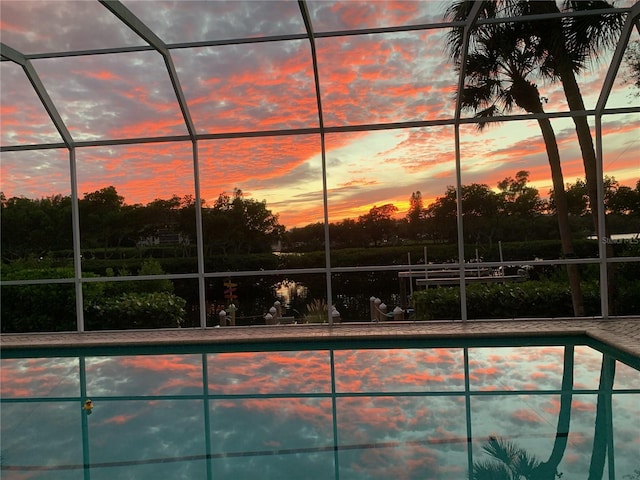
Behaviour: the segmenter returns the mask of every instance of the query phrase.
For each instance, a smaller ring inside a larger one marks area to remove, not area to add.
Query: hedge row
[[[222,255],[208,256],[205,260],[205,270],[209,272],[232,271],[249,271],[325,267],[324,251],[275,255],[270,253],[237,255]],[[406,265],[411,257],[411,264],[424,263],[425,244],[409,245],[331,250],[331,263],[333,267],[384,265]],[[530,261],[536,258],[551,259],[564,258],[559,241],[504,242],[501,247],[503,261]],[[83,257],[82,266],[83,273],[93,273],[102,276],[107,274],[108,269],[117,272],[124,270],[137,271],[150,259],[137,257],[122,258],[115,255],[113,258]],[[152,258],[161,266],[164,272],[175,274],[197,272],[197,259],[193,257],[173,256],[162,258]],[[455,261],[458,257],[457,245],[453,244],[426,244],[428,261],[434,263],[445,263]],[[485,261],[500,261],[500,249],[497,243],[487,245],[465,244],[465,259],[473,259],[477,254]],[[574,242],[575,256],[582,258],[592,258],[598,256],[598,243],[593,240],[580,240]],[[27,268],[38,268],[37,259],[30,259],[2,265],[2,277],[7,280],[6,275]],[[614,244],[615,256],[640,256],[640,244]],[[73,268],[70,258],[48,259],[50,265],[61,266],[60,261]]]
[[[467,317],[473,319],[565,317],[573,316],[571,293],[567,283],[529,281],[524,283],[513,283],[482,285],[472,284],[466,287]],[[460,303],[460,289],[456,287],[437,287],[414,292],[413,300],[415,311],[414,316],[416,320],[453,320],[461,318]],[[640,313],[640,280],[619,285],[611,308],[616,315],[631,315]],[[583,284],[583,296],[586,316],[600,316],[600,293],[598,284],[590,282]]]
[[[172,293],[173,283],[169,280],[158,279],[147,281],[97,282],[86,282],[83,287],[85,326],[87,330],[110,329],[178,327],[184,324],[186,300]],[[0,298],[0,306],[2,314],[2,332],[32,332],[77,330],[75,288],[74,283],[50,283],[48,284],[16,285],[3,286]],[[42,267],[6,273],[5,280],[22,279],[73,279],[74,272],[72,268],[58,267]],[[147,260],[140,265],[138,275],[149,275],[164,273],[156,260]],[[118,274],[129,275],[130,271],[123,269]],[[88,273],[84,277],[98,277],[92,273]],[[107,274],[113,276],[114,272],[107,268]]]
[[[128,293],[91,302],[85,308],[85,322],[87,330],[101,330],[153,328],[179,327],[183,326],[186,302],[185,300],[170,293],[164,292],[154,292],[150,293]]]

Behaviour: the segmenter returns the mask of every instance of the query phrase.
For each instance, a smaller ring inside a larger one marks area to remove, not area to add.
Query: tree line
[[[113,185],[84,195],[78,202],[81,231],[81,247],[83,251],[103,251],[107,256],[125,248],[136,248],[143,252],[146,248],[170,244],[178,256],[195,256],[196,202],[192,196],[157,199],[145,204],[128,205]],[[538,190],[530,185],[528,171],[518,171],[515,176],[503,179],[493,188],[485,184],[472,183],[461,187],[465,243],[558,239],[554,192],[547,201],[541,197]],[[279,223],[278,216],[269,209],[266,202],[246,198],[238,188],[231,194],[222,193],[212,205],[203,204],[201,209],[205,256],[270,252],[278,242],[285,251],[311,251],[324,249],[324,224],[319,222],[289,229]],[[403,216],[393,204],[375,206],[361,216],[330,223],[329,230],[332,248],[350,248],[399,244],[409,242],[452,243],[457,242],[456,208],[456,189],[449,185],[441,196],[425,207],[420,191],[411,193],[409,210]],[[58,255],[72,250],[71,200],[69,196],[55,195],[38,199],[19,197],[6,198],[1,194],[2,257],[4,262],[34,256]],[[613,177],[605,179],[605,203],[612,231],[619,233],[638,231],[639,223],[630,219],[640,220],[640,180],[634,188],[619,184]],[[572,229],[576,237],[583,238],[594,233],[590,221],[590,206],[585,181],[579,180],[566,188]]]
[[[489,244],[499,241],[545,240],[558,238],[557,214],[555,196],[552,190],[548,200],[543,199],[537,189],[529,185],[529,172],[520,170],[514,177],[507,177],[497,183],[495,190],[486,184],[473,183],[461,186],[464,243],[476,243]],[[333,248],[343,248],[395,244],[408,241],[438,243],[457,243],[457,193],[455,187],[449,185],[444,193],[425,208],[420,190],[411,194],[409,209],[404,217],[394,218],[399,210],[392,204],[375,206],[367,213],[355,219],[347,219],[328,225]],[[640,228],[640,224],[628,219],[640,219],[640,179],[634,188],[622,185],[612,177],[606,177],[604,182],[605,190],[605,204],[612,232],[619,233],[637,232]],[[572,229],[576,238],[584,238],[595,233],[591,221],[591,211],[586,183],[579,179],[575,183],[567,185],[566,192]],[[293,250],[307,250],[320,249],[323,244],[323,223],[316,223],[304,227],[294,228],[287,232],[287,247]]]
[[[85,193],[78,203],[81,232],[81,249],[86,250],[100,250],[112,252],[122,248],[142,248],[166,243],[178,245],[180,254],[190,256],[195,254],[196,224],[196,202],[192,196],[181,197],[174,195],[168,199],[156,199],[144,205],[140,204],[128,205],[113,185],[93,192]],[[0,194],[2,205],[2,253],[4,261],[32,256],[44,256],[52,252],[62,252],[72,249],[72,197],[59,195],[35,199],[20,197],[5,198],[4,194]],[[277,217],[266,207],[266,203],[244,198],[242,191],[237,189],[230,195],[222,193],[213,205],[202,204],[202,226],[205,239],[205,253],[211,255],[221,253],[256,253],[271,251],[271,244],[283,235],[284,227],[278,223]]]

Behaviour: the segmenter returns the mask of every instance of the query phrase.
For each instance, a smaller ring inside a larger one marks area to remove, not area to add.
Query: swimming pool
[[[562,479],[624,478],[640,469],[640,374],[637,361],[579,337],[566,338],[519,341],[384,341],[279,343],[244,345],[184,345],[151,347],[7,350],[2,352],[1,417],[1,478],[12,479],[291,479],[466,479],[470,470],[499,463],[486,450],[509,448],[562,473]],[[83,407],[90,398],[94,408]]]

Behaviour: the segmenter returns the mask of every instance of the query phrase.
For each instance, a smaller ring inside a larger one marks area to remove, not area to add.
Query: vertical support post
[[[464,240],[462,206],[462,188],[461,169],[460,146],[460,135],[459,130],[460,126],[457,122],[455,126],[455,144],[456,190],[456,200],[457,208],[456,215],[457,231],[458,253],[459,274],[460,294],[461,320],[466,321],[468,316],[467,311],[466,286],[465,275],[465,263]]]
[[[458,253],[458,258],[460,277],[460,294],[461,320],[466,322],[467,318],[466,285],[464,267],[464,237],[463,230],[461,188],[462,184],[461,177],[460,127],[462,103],[461,99],[464,88],[465,80],[466,60],[471,32],[471,29],[476,22],[481,10],[483,2],[473,2],[468,14],[466,22],[463,28],[464,39],[459,58],[462,59],[459,71],[456,101],[454,130],[455,150],[456,190],[457,209],[456,210]]]
[[[425,273],[425,279],[428,279],[428,269],[427,264],[428,266],[427,252],[427,248],[425,245],[424,249],[424,253],[423,255],[424,259]]]
[[[409,251],[407,254],[408,255],[409,275],[409,290],[410,296],[413,296],[413,285],[411,263],[411,255]]]
[[[90,447],[88,425],[88,413],[78,405],[78,409],[81,413],[82,442],[83,462],[83,476],[84,480],[90,480]],[[86,383],[86,377],[85,358],[81,356],[78,357],[79,363],[80,398],[80,403],[82,405],[87,398]]]
[[[339,480],[339,442],[337,422],[337,403],[336,394],[335,371],[335,364],[334,349],[329,350],[330,356],[331,387],[332,411],[333,428],[334,458],[334,478]]]
[[[473,465],[472,432],[471,421],[470,388],[469,357],[468,347],[464,347],[463,351],[464,359],[464,373],[465,395],[465,408],[466,426],[467,442],[466,440],[467,451],[468,477],[472,479]]]
[[[609,296],[607,250],[605,242],[608,240],[606,236],[603,179],[604,181],[603,162],[602,133],[602,116],[616,79],[633,31],[640,29],[640,2],[635,2],[627,15],[618,40],[615,51],[610,62],[595,109],[596,135],[596,165],[598,212],[598,230],[597,234],[599,241],[601,311],[602,319],[607,319],[609,315]]]
[[[200,327],[204,329],[207,325],[206,288],[206,279],[204,275],[204,246],[203,237],[202,214],[201,210],[202,206],[200,189],[199,161],[197,140],[193,139],[192,143],[194,178],[195,202],[196,240],[197,258],[198,280],[198,288]]]
[[[204,428],[206,454],[205,455],[206,464],[207,480],[212,480],[213,477],[211,461],[212,461],[211,456],[212,451],[211,444],[211,425],[209,403],[208,372],[208,359],[206,353],[202,353],[201,359],[202,363],[203,400]]]
[[[83,288],[82,283],[82,270],[81,241],[79,221],[79,201],[78,197],[76,151],[74,146],[69,149],[69,156],[71,188],[72,227],[73,250],[74,266],[75,303],[76,307],[77,332],[85,332],[84,315]]]
[[[604,176],[602,158],[602,118],[600,114],[595,117],[596,123],[596,150],[597,194],[598,228],[597,236],[598,240],[598,249],[600,273],[600,288],[601,314],[603,319],[607,319],[609,315],[609,289],[608,280],[607,243],[605,220],[604,193]]]
[[[325,253],[326,288],[327,290],[327,313],[329,326],[333,326],[333,320],[329,306],[333,305],[332,292],[331,254],[330,243],[329,223],[328,204],[327,178],[326,163],[326,157],[325,136],[324,131],[321,131],[322,169],[323,195],[324,229]]]
[[[327,178],[325,134],[325,129],[323,117],[322,99],[320,87],[318,64],[314,32],[310,14],[306,2],[302,0],[298,1],[310,44],[310,48],[313,70],[316,100],[318,111],[318,120],[320,133],[321,147],[322,192],[323,196],[324,230],[325,252],[325,268],[327,295],[327,306],[333,305],[332,294],[331,262],[330,253],[330,243],[329,226],[328,203]],[[330,308],[327,308],[327,318],[329,326],[332,326],[333,322]]]

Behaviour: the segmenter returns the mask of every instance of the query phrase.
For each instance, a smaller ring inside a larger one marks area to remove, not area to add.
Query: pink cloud
[[[520,422],[536,425],[541,424],[542,422],[541,418],[536,414],[532,411],[528,409],[519,409],[514,411],[509,415],[514,419]]]
[[[471,374],[478,375],[482,375],[493,376],[498,375],[502,373],[501,370],[495,367],[487,367],[485,368],[479,368],[472,370]]]
[[[577,399],[573,399],[571,409],[572,407],[572,411],[583,412],[595,412],[596,410],[596,406],[594,403],[586,402]]]
[[[105,420],[100,423],[105,424],[111,424],[122,425],[127,423],[136,417],[136,415],[130,415],[120,414],[110,417],[106,418]]]
[[[328,126],[448,118],[452,117],[456,84],[455,72],[443,51],[444,31],[435,30],[317,39],[324,118]],[[171,50],[199,134],[319,126],[309,42],[297,41]],[[161,56],[156,51],[33,61],[75,140],[139,137],[186,134],[186,128]],[[318,135],[308,142],[261,138],[254,141],[200,142],[203,198],[215,199],[219,193],[236,187],[276,206],[282,223],[289,227],[323,220],[319,166],[308,163],[321,152]],[[367,156],[368,145],[357,144],[367,133],[327,134],[328,157],[341,146],[353,145],[363,152],[359,168],[349,169],[330,192],[330,221],[358,217],[373,205],[387,203],[405,205],[412,190],[421,189],[426,206],[444,192],[444,183],[454,184],[453,126],[406,130],[407,139],[377,155]],[[54,9],[45,4],[29,4],[29,15],[24,15],[24,6],[3,9],[2,28],[20,48],[53,48],[66,40],[71,45],[135,44],[140,41],[99,5],[86,2],[79,6],[65,3]],[[135,151],[116,148],[122,155],[108,158],[109,165],[92,164],[82,171],[83,191],[93,191],[113,183],[130,204],[176,195],[194,194],[190,152],[178,163],[172,163],[164,147],[156,146],[160,162],[141,157],[134,175],[127,157]],[[531,170],[531,180],[541,187],[543,197],[551,185],[545,149],[533,121],[528,137],[514,142],[504,133],[503,142],[480,139],[472,125],[461,127],[473,141],[463,140],[463,183],[479,182],[491,185],[520,169]],[[3,145],[61,141],[35,93],[23,87],[28,83],[20,67],[3,61],[3,98],[2,113]],[[443,16],[428,2],[359,2],[335,3],[311,2],[312,17],[321,30],[394,25],[435,21]],[[604,118],[605,173],[612,172],[623,184],[635,186],[638,148],[634,141],[637,124],[630,115],[617,115]],[[206,31],[208,35],[239,35],[239,30],[222,29],[213,13],[185,7],[178,15],[190,28],[177,32],[162,23],[164,7],[149,8],[141,4],[134,8],[162,32],[164,38],[185,37],[196,41],[197,32]],[[2,165],[3,191],[9,195],[41,196],[68,191],[68,169],[56,177],[47,174],[37,179],[26,179],[23,171],[10,176]],[[572,125],[557,130],[566,182],[585,176]],[[400,181],[374,177],[369,164],[400,166],[407,175]],[[290,191],[313,173],[318,178],[314,186],[286,199],[268,198],[261,192]],[[603,70],[584,77],[581,87],[589,97],[600,89]],[[556,85],[549,87],[550,111],[564,109],[562,90]],[[97,20],[70,24],[76,29],[56,29],[56,20],[71,17]],[[520,121],[488,128],[488,132],[517,127]],[[477,157],[483,162],[467,172],[464,162]],[[275,8],[265,9],[259,18],[273,18]],[[260,28],[282,28],[265,20]],[[167,196],[156,185],[167,186]],[[180,168],[187,174],[175,178]],[[162,171],[162,162],[171,167]],[[302,28],[301,23],[286,28]]]
[[[89,78],[93,78],[98,80],[111,81],[122,81],[126,80],[113,72],[105,70],[100,71],[90,72],[72,72],[75,74],[85,75]]]
[[[120,358],[118,362],[122,367],[129,367],[142,370],[156,372],[179,372],[183,373],[196,372],[201,373],[201,367],[193,364],[185,363],[182,356],[163,355],[161,356],[147,356],[125,357]]]

